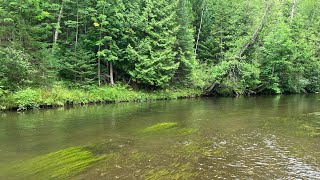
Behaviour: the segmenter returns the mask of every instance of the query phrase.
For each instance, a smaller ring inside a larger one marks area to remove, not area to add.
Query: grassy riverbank
[[[10,92],[4,92],[0,93],[0,110],[19,110],[34,109],[50,107],[61,107],[69,105],[78,105],[95,104],[106,103],[129,102],[136,102],[156,100],[175,99],[182,98],[197,97],[201,95],[201,91],[193,89],[181,89],[177,88],[158,91],[139,91],[133,90],[127,87],[121,86],[117,86],[111,87],[107,86],[98,88],[94,87],[85,89],[71,89],[65,88],[61,86],[53,86],[55,87],[44,89],[39,89],[29,88],[12,93]]]

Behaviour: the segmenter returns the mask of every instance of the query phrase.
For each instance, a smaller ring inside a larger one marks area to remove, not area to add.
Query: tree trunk
[[[56,44],[58,39],[59,30],[60,28],[61,20],[63,13],[64,0],[61,0],[61,4],[60,11],[58,17],[57,24],[55,29],[53,43]]]
[[[100,88],[101,84],[101,59],[99,55],[98,58],[98,63],[97,61],[98,69],[98,85]],[[100,50],[100,47],[99,48]]]
[[[295,13],[295,11],[297,0],[293,0],[293,2],[291,14],[291,23],[292,23]]]
[[[254,42],[257,37],[263,26],[263,24],[271,6],[271,2],[273,1],[269,1],[269,3],[266,8],[264,13],[263,17],[262,17],[258,27],[255,31],[253,35],[249,41],[242,49],[239,54],[240,59],[241,58],[246,50],[247,50],[252,43],[254,43]]]
[[[114,84],[114,78],[113,67],[113,63],[111,62],[109,63],[110,67],[110,71],[109,69],[110,77],[110,85],[113,86]]]
[[[208,88],[210,89],[206,90],[206,95],[211,95],[212,93],[212,92],[217,85],[218,84],[214,83]]]
[[[200,35],[202,26],[204,13],[205,9],[205,3],[207,2],[204,1],[203,7],[200,20],[200,24],[197,37],[195,51],[195,56],[197,56],[197,52],[199,43]]]
[[[100,88],[101,85],[101,58],[99,54],[98,59],[98,84]],[[99,35],[99,40],[103,39],[102,38],[102,31],[103,23],[101,23]],[[101,45],[99,42],[98,52],[102,51],[101,50]],[[104,16],[105,7],[104,5],[103,10],[103,14]]]
[[[75,44],[75,52],[77,49],[78,40],[79,28],[79,18],[78,11],[77,9],[76,22],[77,22],[76,29]]]

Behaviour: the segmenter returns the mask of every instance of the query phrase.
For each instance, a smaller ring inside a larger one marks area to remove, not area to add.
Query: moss
[[[144,133],[152,133],[161,131],[177,127],[178,125],[177,123],[167,122],[165,123],[159,123],[152,126],[146,128],[141,131]]]
[[[24,162],[15,166],[11,169],[11,173],[12,177],[17,177],[17,179],[23,178],[26,179],[66,179],[77,174],[82,171],[90,167],[99,161],[113,155],[112,154],[97,156],[93,155],[91,152],[86,150],[82,147],[74,147],[66,149],[60,151],[41,156],[32,159]]]

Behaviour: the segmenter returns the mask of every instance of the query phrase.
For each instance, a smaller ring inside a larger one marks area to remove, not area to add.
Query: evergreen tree
[[[179,68],[177,72],[177,78],[181,81],[187,81],[187,84],[191,84],[193,83],[189,81],[192,81],[194,77],[194,70],[196,67],[196,62],[194,48],[194,32],[192,28],[192,16],[191,5],[189,1],[187,0],[179,0],[177,8],[177,20],[179,27],[178,31],[177,32],[177,47],[176,51],[178,52],[177,57],[180,64]]]
[[[179,62],[176,62],[175,58],[177,53],[174,50],[176,42],[176,34],[178,27],[175,20],[176,16],[174,9],[176,5],[174,1],[158,0],[160,1],[145,0],[141,16],[143,17],[143,22],[145,25],[144,29],[139,30],[142,35],[140,41],[136,44],[132,44],[128,46],[127,51],[129,58],[134,61],[135,68],[129,72],[132,77],[137,83],[151,86],[160,87],[167,86],[169,82],[170,82],[179,66]]]

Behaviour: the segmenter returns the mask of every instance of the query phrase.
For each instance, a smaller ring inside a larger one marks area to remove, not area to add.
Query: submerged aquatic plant
[[[155,125],[148,127],[142,130],[143,133],[148,133],[157,132],[173,128],[177,127],[178,125],[177,123],[167,122],[165,123],[159,123]]]
[[[271,119],[266,122],[264,126],[269,129],[276,130],[280,130],[288,134],[295,135],[295,136],[314,137],[320,137],[320,124],[319,117],[316,113],[312,113],[310,114],[302,115],[302,116],[295,118],[287,118],[279,117]],[[288,128],[283,128],[284,126]]]
[[[177,123],[171,122],[167,122],[163,123],[159,123],[146,128],[141,131],[144,134],[154,134],[158,133],[165,134],[178,135],[183,136],[192,134],[198,131],[197,129],[191,128],[183,128],[179,127]]]
[[[11,176],[20,179],[20,178],[27,179],[67,179],[77,174],[90,167],[99,161],[108,157],[113,155],[112,154],[96,156],[91,152],[86,150],[82,147],[73,147],[66,149],[62,150],[52,153],[34,158],[17,165],[12,168]]]

